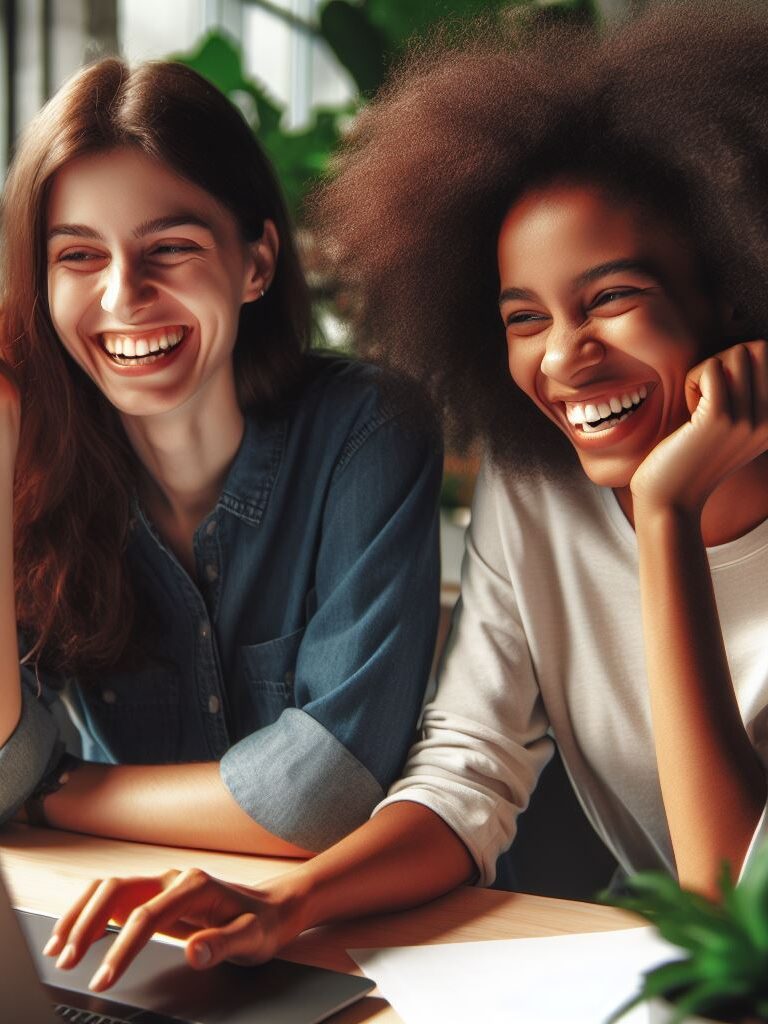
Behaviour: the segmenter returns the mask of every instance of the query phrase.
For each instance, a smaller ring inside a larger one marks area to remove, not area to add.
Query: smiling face
[[[74,159],[55,174],[47,208],[48,302],[52,323],[64,347],[116,408],[129,417],[158,415],[204,396],[234,396],[232,357],[242,303],[257,299],[264,284],[254,246],[242,241],[235,218],[207,192],[175,174],[170,168],[132,149],[119,149]]]
[[[503,222],[497,245],[501,289],[500,308],[506,331],[510,371],[517,385],[570,439],[588,476],[599,485],[619,488],[627,486],[635,470],[655,445],[689,418],[684,397],[684,383],[687,372],[698,360],[703,344],[716,330],[714,303],[704,295],[694,261],[680,238],[642,207],[610,199],[598,187],[558,183],[527,193],[511,207]]]

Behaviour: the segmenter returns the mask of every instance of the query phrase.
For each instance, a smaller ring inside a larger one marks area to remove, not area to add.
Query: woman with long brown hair
[[[20,141],[3,199],[2,458],[0,813],[73,830],[154,842],[298,856],[325,847],[363,821],[402,767],[421,702],[434,642],[438,602],[437,506],[441,459],[436,434],[417,426],[412,396],[371,366],[309,352],[310,305],[287,214],[271,168],[239,112],[205,80],[180,64],[152,63],[134,69],[109,58],[80,72],[39,114]]]

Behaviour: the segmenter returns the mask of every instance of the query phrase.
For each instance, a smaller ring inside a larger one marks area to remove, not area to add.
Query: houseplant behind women
[[[768,590],[768,298],[768,19],[763,5],[733,4],[725,21],[714,4],[663,7],[613,32],[486,33],[418,57],[359,122],[321,209],[341,269],[361,295],[357,331],[430,386],[439,408],[450,410],[464,440],[481,436],[489,454],[476,493],[457,610],[434,702],[428,705],[402,780],[370,821],[333,849],[251,894],[196,874],[94,886],[55,929],[52,952],[69,942],[78,957],[111,915],[128,923],[108,954],[97,988],[119,974],[154,926],[196,925],[186,955],[197,966],[233,956],[262,961],[303,928],[346,915],[418,904],[470,879],[487,883],[556,741],[583,806],[624,869],[662,868],[696,890],[712,894],[722,859],[738,872],[763,829],[768,708]]]
[[[431,659],[438,605],[437,502],[440,474],[439,442],[415,425],[413,400],[373,367],[309,353],[310,303],[280,191],[265,157],[238,111],[204,79],[183,66],[156,62],[132,69],[110,58],[79,72],[36,117],[19,144],[4,196],[2,353],[6,361],[2,399],[2,664],[0,668],[0,812],[77,831],[151,842],[296,856],[324,848],[363,821],[399,770],[410,743]],[[16,653],[17,623],[23,650],[21,674]]]

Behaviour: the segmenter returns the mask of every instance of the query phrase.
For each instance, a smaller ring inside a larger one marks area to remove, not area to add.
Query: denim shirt
[[[219,760],[222,779],[240,806],[269,832],[307,849],[323,849],[364,821],[398,774],[414,734],[435,641],[439,596],[437,497],[441,473],[440,449],[432,437],[403,422],[403,414],[381,399],[378,370],[344,360],[311,356],[310,382],[281,415],[263,422],[249,414],[241,443],[215,508],[198,526],[194,539],[196,581],[189,577],[136,501],[128,558],[136,595],[152,628],[147,631],[146,664],[132,672],[103,672],[95,679],[39,689],[33,669],[22,668],[24,699],[21,721],[0,753],[0,817],[8,818],[34,788],[63,736],[86,760],[110,763],[159,763]]]

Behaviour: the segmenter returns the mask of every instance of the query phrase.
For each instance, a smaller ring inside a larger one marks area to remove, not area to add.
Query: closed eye
[[[608,289],[598,294],[590,304],[590,308],[602,306],[607,304],[638,295],[643,291],[643,289],[632,287],[624,287],[622,288]]]
[[[102,253],[88,250],[67,250],[57,257],[57,262],[81,263],[103,259],[104,257]]]
[[[508,325],[525,323],[547,319],[545,314],[528,311],[518,311],[508,315],[505,322]]]
[[[176,255],[196,251],[201,247],[195,244],[162,244],[154,247],[151,251],[151,255]]]

